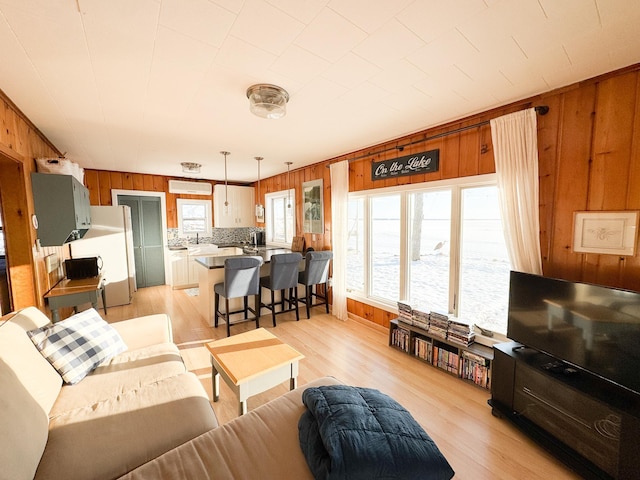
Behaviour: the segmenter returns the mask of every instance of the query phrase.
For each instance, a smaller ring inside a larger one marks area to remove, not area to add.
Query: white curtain
[[[527,273],[542,274],[539,216],[539,188],[537,134],[537,122],[535,109],[531,108],[491,120],[491,130],[498,183],[500,206],[506,242],[513,270]]]
[[[330,164],[331,190],[332,233],[333,265],[333,275],[332,279],[333,293],[332,314],[341,320],[347,320],[346,272],[347,239],[348,233],[347,216],[348,212],[347,208],[349,181],[349,173],[348,160]]]

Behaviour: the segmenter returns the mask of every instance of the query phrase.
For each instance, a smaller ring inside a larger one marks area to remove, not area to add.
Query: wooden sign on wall
[[[429,173],[438,171],[439,167],[439,148],[421,153],[400,157],[395,159],[378,162],[372,162],[371,166],[372,168],[371,172],[372,180],[377,180],[409,175]]]

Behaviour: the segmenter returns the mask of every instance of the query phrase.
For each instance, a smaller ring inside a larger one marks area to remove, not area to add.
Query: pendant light
[[[229,203],[228,202],[228,194],[227,167],[227,156],[231,153],[227,151],[220,151],[220,152],[224,157],[224,167],[225,189],[225,202],[224,204],[225,208],[225,212],[228,213],[227,211]]]
[[[290,165],[294,162],[284,162],[287,166],[287,181],[288,199],[288,203],[287,208],[291,208],[290,179]]]
[[[263,157],[254,157],[258,164],[258,181],[257,196],[257,200],[255,208],[255,216],[259,218],[264,217],[264,207],[260,201],[261,200],[260,179],[260,163],[263,159]]]

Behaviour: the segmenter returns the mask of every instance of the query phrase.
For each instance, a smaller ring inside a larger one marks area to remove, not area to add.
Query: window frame
[[[458,299],[460,284],[462,206],[462,193],[463,189],[485,186],[497,186],[497,174],[486,174],[470,177],[465,177],[374,189],[349,193],[349,200],[363,199],[365,220],[364,233],[366,237],[363,254],[364,260],[364,291],[347,290],[347,297],[393,313],[397,313],[397,302],[379,298],[371,295],[371,277],[374,273],[371,267],[371,198],[393,194],[399,194],[401,198],[400,228],[401,234],[401,246],[400,299],[408,294],[410,284],[408,262],[410,247],[410,240],[409,229],[410,221],[409,194],[413,193],[446,189],[450,189],[452,194],[451,207],[451,249],[449,269],[449,289],[448,310],[454,314],[458,311]]]
[[[196,235],[205,236],[211,236],[212,228],[212,206],[210,200],[192,199],[186,199],[180,198],[176,200],[178,227],[178,235],[182,237],[195,237]],[[205,230],[202,232],[184,232],[183,227],[182,205],[205,205]]]
[[[291,247],[292,241],[296,234],[296,196],[295,187],[287,190],[282,190],[265,194],[265,242],[271,245],[286,247]],[[286,232],[285,234],[285,242],[273,240],[273,200],[277,199],[286,199],[291,202],[292,226],[291,237],[290,241]]]

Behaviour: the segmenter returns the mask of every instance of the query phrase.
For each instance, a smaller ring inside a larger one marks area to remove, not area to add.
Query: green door
[[[128,205],[131,209],[131,216],[134,252],[134,258],[136,270],[136,285],[140,288],[165,284],[164,257],[164,252],[161,215],[162,215],[160,198],[156,197],[122,195],[118,195],[118,205]]]

